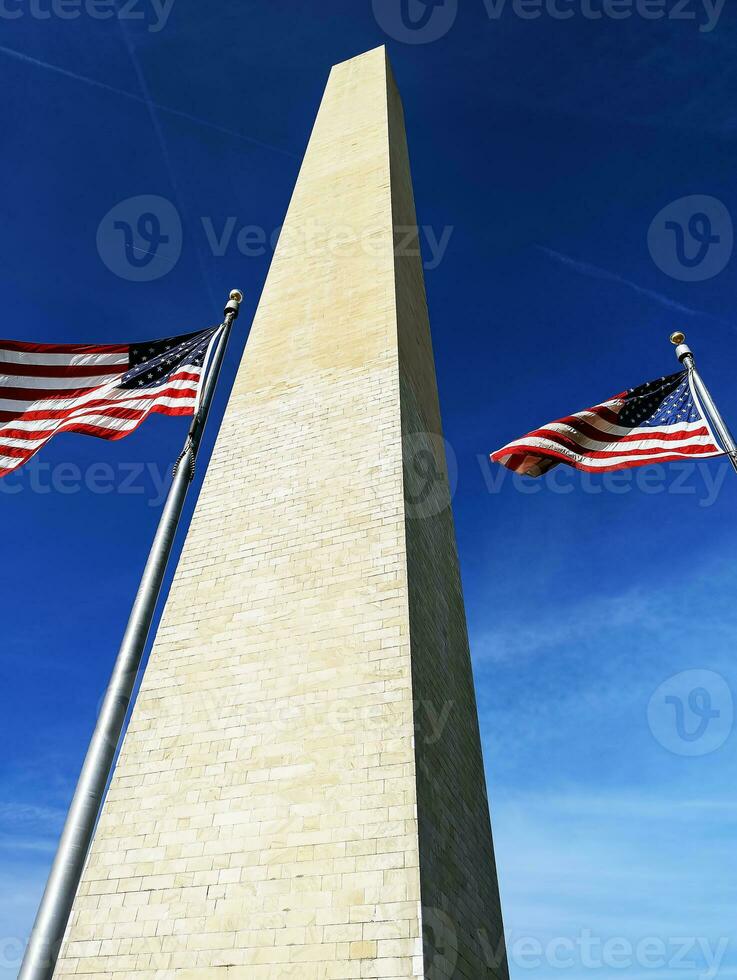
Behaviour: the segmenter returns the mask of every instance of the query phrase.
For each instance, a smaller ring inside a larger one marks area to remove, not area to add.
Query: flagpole
[[[238,317],[242,293],[233,289],[226,305],[217,346],[204,379],[199,405],[174,471],[174,477],[163,510],[89,747],[17,980],[48,980],[52,977],[89,848],[127,713],[188,488],[194,475],[195,462],[234,320]]]
[[[697,395],[710,419],[735,470],[737,473],[737,445],[720,413],[696,367],[692,351],[685,342],[686,338],[683,332],[678,331],[671,334],[670,339],[675,346],[675,353],[678,359],[687,369]]]

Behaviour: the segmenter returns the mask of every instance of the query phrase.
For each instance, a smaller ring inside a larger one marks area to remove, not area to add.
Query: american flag
[[[628,390],[600,404],[550,423],[505,446],[491,455],[491,459],[518,473],[539,477],[561,461],[581,470],[600,472],[677,460],[711,457],[723,454],[693,389],[688,371],[682,371]]]
[[[0,340],[0,478],[24,464],[58,432],[76,432],[116,441],[130,434],[153,412],[174,416],[195,414],[205,363],[219,334],[219,326],[203,331],[161,340],[119,345],[54,345]]]

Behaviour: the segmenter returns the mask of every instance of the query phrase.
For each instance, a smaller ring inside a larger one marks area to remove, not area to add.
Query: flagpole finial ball
[[[233,289],[230,293],[229,298],[233,301],[238,303],[242,302],[244,297],[242,292],[237,289]]]
[[[675,331],[670,336],[670,340],[672,344],[676,346],[680,345],[684,343],[686,338],[684,333],[680,331]]]

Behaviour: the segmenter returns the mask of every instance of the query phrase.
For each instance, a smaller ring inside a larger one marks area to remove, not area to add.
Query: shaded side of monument
[[[333,68],[199,499],[89,857],[55,976],[275,980],[279,978],[507,978],[491,831],[402,110],[383,47]]]

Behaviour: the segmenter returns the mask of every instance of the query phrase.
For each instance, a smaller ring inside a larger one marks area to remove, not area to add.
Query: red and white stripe
[[[143,389],[139,392],[119,387],[122,377],[129,369],[129,345],[58,345],[0,341],[0,478],[26,462],[55,435],[61,432],[76,432],[113,440],[122,438],[134,431],[149,414],[190,415],[194,414],[202,368],[186,364],[158,387]]]
[[[631,427],[618,425],[618,414],[625,403],[624,393],[601,404],[548,424],[510,443],[491,455],[491,459],[518,473],[531,476],[540,476],[559,463],[564,462],[578,469],[591,472],[601,472],[684,459],[704,458],[723,455],[706,421],[676,423],[654,427]]]

